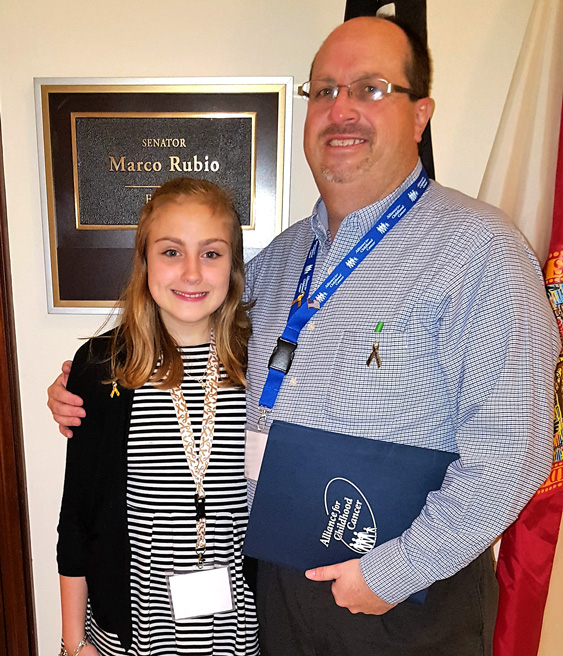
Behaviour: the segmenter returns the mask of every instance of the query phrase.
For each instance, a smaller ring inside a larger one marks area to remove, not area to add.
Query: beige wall
[[[0,4],[0,110],[2,118],[12,268],[25,441],[40,654],[55,652],[60,635],[55,557],[56,527],[64,460],[65,443],[56,431],[45,406],[45,389],[58,370],[62,360],[71,357],[80,342],[76,338],[94,333],[100,317],[47,315],[33,90],[33,77],[259,76],[264,75],[293,75],[296,83],[305,80],[314,51],[329,30],[343,20],[344,0],[286,0],[277,4],[255,0],[211,0],[201,3],[185,0],[163,0],[155,4],[140,0],[52,1],[4,0]],[[475,0],[468,15],[465,0],[428,0],[429,36],[435,59],[434,95],[438,104],[433,126],[437,179],[475,196],[480,184],[531,7],[531,0]],[[300,149],[305,103],[295,99],[291,194],[291,221],[307,214],[317,194]]]

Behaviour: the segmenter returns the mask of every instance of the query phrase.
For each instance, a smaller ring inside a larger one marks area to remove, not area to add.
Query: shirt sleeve
[[[85,575],[85,558],[87,542],[87,532],[92,505],[94,472],[98,461],[100,435],[96,436],[98,421],[91,402],[93,391],[92,367],[89,361],[91,354],[91,342],[87,342],[76,352],[66,389],[82,397],[87,414],[80,426],[73,428],[73,437],[67,441],[66,465],[63,492],[58,528],[57,559],[59,573],[64,576],[75,577]]]
[[[552,311],[547,301],[537,262],[533,261],[519,237],[504,234],[493,236],[478,248],[457,276],[448,282],[438,318],[438,356],[454,421],[459,459],[450,465],[440,490],[430,493],[421,514],[402,535],[377,547],[361,559],[362,574],[371,589],[388,603],[401,602],[413,593],[454,574],[482,553],[507,526],[511,524],[548,474],[552,460],[553,436],[553,387],[555,366],[560,349],[559,335]]]
[[[264,250],[263,250],[252,258],[245,266],[245,288],[243,296],[243,302],[252,302],[254,299],[254,286],[257,275],[257,271],[264,256],[263,257]]]

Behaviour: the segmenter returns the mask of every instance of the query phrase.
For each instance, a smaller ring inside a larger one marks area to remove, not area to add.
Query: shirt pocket
[[[417,382],[417,369],[421,360],[427,357],[430,346],[424,338],[419,339],[414,349],[412,336],[402,330],[385,327],[382,333],[376,335],[372,332],[343,331],[337,346],[327,386],[326,405],[325,409],[327,417],[343,425],[371,422],[379,430],[385,432],[393,429],[393,424],[402,413],[407,411],[413,388]],[[378,351],[380,360],[380,367],[375,356],[368,367],[367,361],[373,351],[374,341],[379,343]]]

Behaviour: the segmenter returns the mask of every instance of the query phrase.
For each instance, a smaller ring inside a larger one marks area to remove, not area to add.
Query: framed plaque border
[[[70,300],[60,297],[61,284],[59,266],[59,246],[57,242],[57,214],[63,214],[55,192],[52,140],[57,138],[50,121],[49,102],[50,95],[55,93],[84,94],[195,94],[199,96],[229,94],[275,94],[277,111],[275,142],[275,161],[267,161],[263,166],[274,167],[275,175],[267,187],[259,190],[274,199],[274,212],[259,212],[253,186],[251,190],[251,219],[256,225],[244,230],[245,258],[256,253],[289,224],[289,203],[293,77],[271,77],[201,77],[179,78],[38,78],[34,80],[41,194],[41,201],[48,312],[56,314],[107,314],[115,305],[115,300],[96,300],[85,298]],[[78,184],[74,162],[69,159],[68,164],[73,181],[72,189],[75,218],[78,206]],[[182,114],[197,114],[202,112],[186,107],[185,111],[161,110],[164,116]],[[213,110],[214,114],[242,114],[250,110],[243,108],[235,110],[218,108]],[[252,185],[257,185],[256,167],[261,165],[254,161],[251,173]],[[131,226],[112,227],[114,233],[131,232]],[[158,111],[141,109],[138,113],[158,115]],[[95,236],[97,227],[93,226],[83,231]],[[84,252],[94,255],[94,249],[84,246]],[[93,280],[97,280],[96,272],[88,271]],[[115,248],[117,254],[129,249]],[[125,115],[135,113],[130,111],[117,112]],[[80,270],[74,270],[73,276],[80,275]],[[92,115],[100,110],[92,109]]]

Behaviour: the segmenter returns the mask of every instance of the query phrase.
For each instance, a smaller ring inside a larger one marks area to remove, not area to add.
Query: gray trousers
[[[451,578],[437,582],[429,588],[425,605],[418,605],[405,601],[382,616],[353,614],[335,604],[331,592],[331,583],[309,581],[302,573],[259,561],[257,569],[256,597],[260,630],[261,656],[491,656],[498,592],[490,550],[488,548],[481,556]]]

